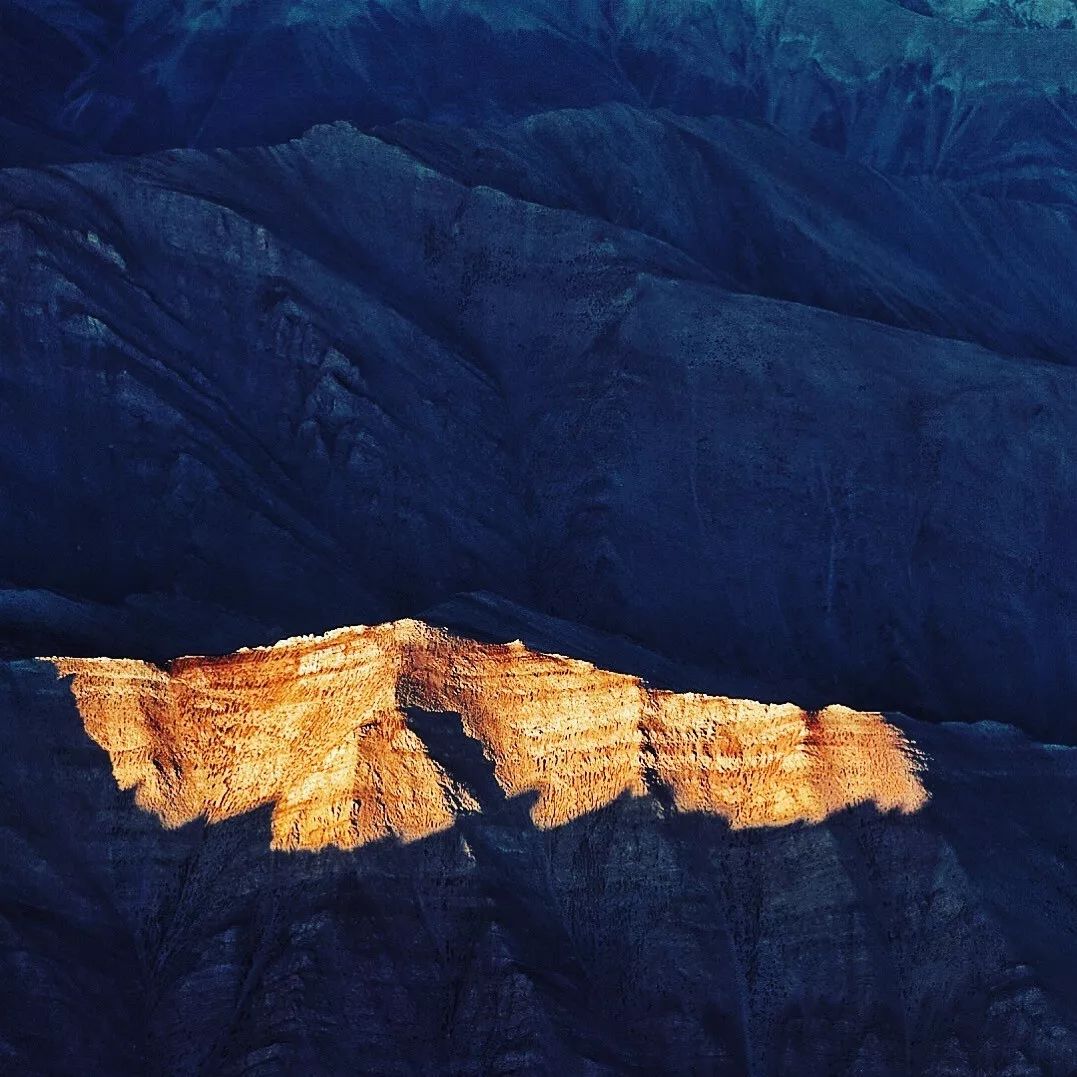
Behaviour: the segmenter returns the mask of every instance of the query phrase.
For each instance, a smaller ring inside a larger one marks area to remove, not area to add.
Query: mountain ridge
[[[926,174],[947,173],[971,183],[1021,188],[1041,199],[1073,203],[1072,155],[1077,35],[1063,30],[976,30],[914,14],[888,1],[757,3],[729,0],[690,5],[528,3],[426,5],[365,3],[336,26],[343,9],[332,3],[311,5],[299,21],[268,5],[236,4],[218,12],[218,26],[171,11],[132,6],[114,27],[112,45],[99,47],[75,34],[74,50],[91,49],[80,75],[65,84],[63,71],[10,121],[71,145],[73,153],[135,153],[172,146],[232,146],[283,141],[318,123],[346,119],[364,128],[402,118],[495,125],[554,108],[595,106],[614,101],[700,116],[719,114],[764,120],[888,172]],[[1021,125],[1038,134],[1016,161],[1004,130]],[[62,37],[78,20],[59,4],[47,32]],[[31,25],[11,48],[44,48]]]
[[[1077,294],[1077,38],[1064,0],[0,0],[0,1072],[44,1077],[275,1077],[280,1074],[806,1077],[1063,1077],[1077,1073],[1077,725]]]
[[[1070,366],[1008,359],[976,345],[719,287],[691,256],[608,221],[462,185],[354,128],[331,127],[272,150],[180,151],[118,163],[0,171],[5,240],[0,267],[10,334],[0,405],[8,435],[1,447],[7,576],[0,601],[9,648],[30,654],[21,633],[47,634],[50,616],[89,653],[116,648],[146,658],[229,649],[334,624],[389,620],[480,589],[620,635],[813,708],[831,699],[944,719],[1019,721],[1041,740],[1071,739],[1064,716],[1077,673],[1072,623],[1069,433],[1074,424]],[[1023,333],[1020,309],[998,284],[999,312],[974,331]],[[891,295],[902,295],[909,261],[867,260]],[[926,308],[939,321],[959,305],[960,284]],[[759,229],[773,267],[785,241],[778,225]],[[1059,307],[1042,342],[1061,336],[1072,308]],[[1005,647],[1009,662],[985,662]]]
[[[458,714],[464,730],[494,763],[495,777],[508,798],[535,794],[532,818],[539,827],[557,826],[598,810],[623,796],[653,795],[672,810],[705,812],[726,818],[733,829],[814,821],[859,803],[874,803],[882,810],[917,811],[926,801],[915,750],[883,717],[831,706],[810,714],[796,707],[653,689],[636,677],[614,674],[583,661],[528,650],[520,640],[503,645],[476,643],[410,619],[375,626],[344,628],[217,657],[178,657],[164,669],[123,659],[48,659],[70,683],[89,735],[109,752],[119,788],[136,790],[136,803],[174,828],[203,814],[212,823],[272,802],[274,849],[350,848],[391,835],[411,841],[453,826],[459,810],[478,810],[478,802],[424,754],[405,717],[413,710]]]
[[[1064,1073],[1077,1057],[1077,1022],[1072,985],[1077,929],[1064,879],[1073,815],[1066,810],[1077,764],[1073,748],[1045,749],[1012,728],[926,724],[893,714],[884,723],[917,745],[927,766],[914,772],[930,797],[908,814],[860,803],[809,822],[735,829],[714,807],[683,800],[700,759],[654,742],[654,771],[633,794],[578,780],[546,791],[504,765],[523,701],[544,729],[568,726],[581,705],[620,705],[605,677],[581,692],[579,663],[564,665],[503,644],[464,644],[464,651],[527,664],[562,683],[556,692],[490,692],[502,663],[471,665],[435,631],[421,661],[485,680],[486,695],[457,695],[465,712],[483,700],[485,741],[469,736],[467,715],[444,712],[444,697],[404,710],[396,759],[426,759],[435,787],[454,790],[453,822],[440,815],[426,837],[371,821],[381,838],[345,848],[287,849],[292,828],[275,826],[273,803],[231,814],[242,802],[242,781],[217,822],[198,816],[170,829],[117,784],[114,758],[95,741],[95,720],[81,717],[94,676],[125,664],[76,660],[73,681],[48,661],[0,662],[0,750],[7,761],[3,810],[19,814],[0,836],[9,852],[0,987],[0,1051],[8,1064],[53,1072],[243,1073],[255,1069],[314,1073],[516,1069],[610,1075],[628,1072],[679,1073],[694,1064],[728,1076],[786,1071],[979,1075],[1014,1069]],[[503,638],[510,625],[576,652],[583,644],[614,669],[647,656],[487,595],[452,603],[440,617]],[[201,677],[232,668],[252,694],[297,644],[185,668]],[[385,751],[371,756],[386,786],[364,794],[422,818],[402,791],[415,787]],[[278,694],[277,708],[303,703],[296,686],[331,710],[341,701],[317,687],[329,669],[292,665],[292,696]],[[616,722],[599,747],[579,740],[578,762],[618,775]],[[727,711],[727,726],[766,730],[785,708]],[[344,693],[344,717],[361,720],[372,697],[354,689]],[[574,818],[544,816],[546,808],[598,802]],[[307,778],[331,762],[306,746]],[[322,642],[330,649],[367,638],[344,631]],[[264,728],[268,761],[279,748],[272,719]],[[122,707],[100,712],[119,732]],[[139,751],[129,738],[110,752]],[[160,781],[173,772],[162,754]]]

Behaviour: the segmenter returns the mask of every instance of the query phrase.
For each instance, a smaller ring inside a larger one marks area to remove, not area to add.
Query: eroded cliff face
[[[834,811],[870,802],[881,810],[916,811],[926,800],[918,754],[884,717],[835,706],[812,714],[797,707],[657,690],[633,676],[605,671],[587,662],[528,650],[521,642],[499,645],[467,640],[410,619],[367,628],[349,628],[216,658],[180,658],[166,670],[137,660],[55,658],[56,669],[70,681],[87,733],[108,752],[118,786],[135,790],[137,804],[173,827],[203,816],[214,823],[272,804],[272,846],[279,849],[353,848],[388,836],[412,841],[448,828],[479,805],[467,780],[452,774],[408,723],[412,709],[459,717],[465,733],[480,745],[506,798],[534,795],[532,822],[545,828],[563,825],[627,796],[653,796],[659,805],[719,816],[735,828],[820,821]]]
[[[1011,727],[936,725],[833,708],[818,713],[723,698],[705,673],[487,595],[463,599],[423,619],[341,631],[223,657],[178,659],[166,670],[140,662],[98,659],[0,662],[0,846],[6,867],[0,886],[0,1060],[10,1073],[199,1075],[380,1073],[773,1074],[927,1075],[1070,1074],[1077,1065],[1077,903],[1070,884],[1077,750],[1036,745]]]

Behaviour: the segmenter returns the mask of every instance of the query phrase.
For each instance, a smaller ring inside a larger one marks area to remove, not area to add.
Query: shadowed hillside
[[[735,227],[700,229],[714,250],[647,221],[609,221],[592,205],[540,205],[531,191],[466,182],[430,168],[400,148],[341,124],[275,149],[172,153],[111,164],[0,172],[7,351],[0,371],[5,572],[0,621],[14,653],[121,653],[154,658],[219,651],[337,625],[401,618],[463,591],[482,589],[560,617],[624,635],[677,659],[764,684],[765,698],[1020,723],[1038,736],[1066,742],[1077,671],[1072,573],[1077,476],[1066,447],[1077,424],[1072,368],[1062,362],[1071,316],[1064,304],[1026,320],[1004,256],[962,255],[997,290],[990,317],[962,316],[962,274],[947,275],[952,291],[912,288],[917,259],[878,256],[886,213],[868,211],[858,241],[785,239],[788,225],[734,212]],[[977,221],[961,204],[939,199],[921,259],[940,262],[945,220],[961,220],[965,240],[989,248],[1013,218],[998,205]],[[1055,353],[1051,364],[851,315],[871,295],[895,308],[892,319]],[[792,280],[847,281],[822,298],[839,312],[752,293],[751,242],[776,295],[787,256]],[[1050,240],[1042,209],[1028,209],[1029,261],[1044,265],[1041,310],[1049,306],[1048,280],[1077,248]],[[859,258],[888,283],[857,288]],[[691,190],[737,199],[704,174]],[[681,148],[683,132],[668,123],[657,131]],[[589,151],[601,175],[610,150]],[[838,276],[808,270],[830,259]],[[768,185],[747,187],[758,206]]]
[[[0,0],[0,1073],[31,1077],[275,1077],[279,1074],[725,1074],[729,1077],[1068,1077],[1077,1072],[1077,911],[1073,887],[1077,725],[1077,32],[1070,0]]]
[[[395,733],[370,760],[376,789],[356,790],[367,816],[413,810],[408,760],[424,759],[454,811],[423,837],[395,826],[350,850],[285,851],[279,838],[281,802],[232,812],[225,782],[214,795],[222,808],[171,830],[133,801],[116,743],[103,752],[93,689],[112,669],[127,685],[130,663],[76,662],[73,684],[44,662],[3,666],[0,733],[5,760],[5,935],[0,1049],[15,1071],[59,1073],[460,1072],[682,1073],[697,1066],[714,1073],[984,1074],[1014,1069],[1065,1074],[1077,1061],[1077,1013],[1073,1012],[1074,909],[1062,881],[1071,830],[1072,749],[1043,750],[1011,731],[890,721],[924,753],[930,799],[904,814],[861,804],[806,822],[731,828],[721,812],[683,795],[703,757],[656,750],[644,781],[608,799],[587,779],[561,792],[595,806],[543,822],[549,791],[521,777],[524,724],[501,683],[507,674],[549,737],[556,729],[585,765],[607,773],[618,755],[590,739],[605,726],[593,692],[541,693],[515,679],[521,661],[531,677],[618,676],[508,646],[478,645],[435,634],[411,662],[410,692],[429,693],[436,666],[451,675],[463,715],[406,708]],[[372,643],[370,629],[207,663],[186,659],[172,668],[177,685],[225,675],[258,684],[307,657],[321,664],[277,685],[275,708],[304,708],[304,692],[320,700],[307,745],[336,713],[361,732],[371,713],[355,648]],[[292,791],[326,789],[329,760],[301,750],[287,772]],[[244,768],[272,767],[288,737],[247,741]],[[691,731],[691,718],[673,703],[707,698],[672,696],[666,730]],[[837,767],[826,781],[839,802],[853,772]],[[477,711],[466,700],[484,701],[483,740],[474,739]],[[735,704],[724,720],[738,727],[749,704]],[[176,760],[195,777],[206,758]],[[593,709],[569,721],[568,699]],[[334,696],[316,688],[328,674],[340,687]],[[244,742],[217,732],[206,745]],[[143,783],[138,802],[158,811]],[[251,729],[270,733],[269,711]]]

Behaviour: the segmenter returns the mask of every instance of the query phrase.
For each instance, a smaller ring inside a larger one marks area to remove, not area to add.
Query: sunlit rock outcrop
[[[1077,1064],[1077,909],[1069,882],[1077,750],[1039,746],[1011,727],[938,725],[832,707],[820,713],[717,696],[707,675],[612,638],[485,596],[460,599],[427,619],[344,630],[217,658],[179,659],[167,668],[109,659],[0,662],[0,849],[4,853],[0,962],[0,1057],[12,1073],[159,1073],[174,1077],[282,1073],[648,1073],[917,1075],[1068,1074]]]
[[[369,628],[342,629],[321,637],[296,639],[219,658],[180,658],[166,670],[131,660],[55,659],[56,669],[70,681],[88,732],[109,754],[118,786],[135,789],[137,803],[174,827],[202,816],[213,823],[272,804],[273,846],[284,849],[350,848],[388,836],[411,840],[448,828],[462,811],[479,809],[474,793],[445,770],[408,724],[408,708],[459,714],[465,733],[481,745],[507,798],[536,794],[531,818],[541,827],[559,826],[604,808],[622,796],[667,795],[675,809],[718,815],[735,828],[820,821],[833,812],[868,802],[883,810],[916,811],[926,801],[917,754],[883,717],[834,706],[813,714],[796,707],[654,690],[635,677],[604,671],[586,662],[530,651],[521,643],[483,645],[407,620]]]

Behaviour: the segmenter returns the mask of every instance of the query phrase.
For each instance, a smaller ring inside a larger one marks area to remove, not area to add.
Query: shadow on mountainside
[[[351,851],[271,852],[268,806],[213,826],[200,822],[167,831],[115,787],[106,754],[89,741],[67,687],[34,662],[0,665],[0,838],[4,868],[0,892],[0,1057],[8,1071],[40,1074],[427,1073],[998,1073],[1018,1063],[1061,1074],[1077,1065],[1073,1004],[1074,902],[1062,885],[1074,824],[1059,805],[1072,785],[1070,756],[949,728],[916,727],[936,762],[928,776],[936,799],[915,816],[881,815],[867,806],[842,812],[821,825],[734,831],[716,817],[668,814],[658,797],[627,798],[556,829],[539,831],[530,822],[531,797],[506,798],[478,744],[466,736],[456,716],[411,712],[408,722],[438,761],[482,805],[449,830],[409,845],[386,840]],[[1013,774],[1039,775],[1043,797],[1018,799],[992,779],[1002,751]],[[1008,916],[1007,866],[1019,859],[1026,891]]]

